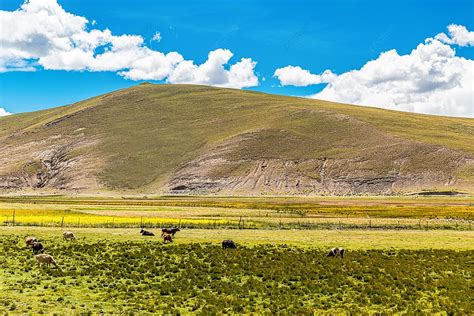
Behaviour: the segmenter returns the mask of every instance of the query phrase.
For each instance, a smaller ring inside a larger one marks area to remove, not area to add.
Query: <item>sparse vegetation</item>
[[[155,312],[208,314],[213,313],[248,313],[381,312],[394,313],[399,312],[422,313],[444,312],[449,313],[468,313],[473,308],[469,293],[472,274],[472,251],[434,250],[351,250],[344,260],[326,258],[324,249],[304,248],[291,246],[257,245],[250,247],[241,244],[237,250],[222,250],[219,246],[206,243],[164,245],[155,241],[100,240],[89,242],[85,248],[82,240],[74,243],[61,242],[56,238],[45,238],[44,242],[50,245],[48,251],[55,256],[60,269],[37,268],[30,251],[23,247],[21,238],[16,235],[0,235],[0,250],[4,255],[0,257],[0,277],[5,281],[0,284],[0,312],[31,313],[71,312],[84,313],[151,313]]]

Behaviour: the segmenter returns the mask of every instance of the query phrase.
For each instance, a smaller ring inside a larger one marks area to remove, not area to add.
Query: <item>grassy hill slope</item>
[[[142,193],[174,192],[178,193],[263,194],[378,194],[425,189],[447,189],[471,190],[474,186],[474,120],[431,116],[346,105],[323,101],[272,95],[247,91],[188,85],[161,85],[144,84],[117,91],[68,106],[0,118],[0,190],[17,192],[61,190],[80,193],[123,191]]]

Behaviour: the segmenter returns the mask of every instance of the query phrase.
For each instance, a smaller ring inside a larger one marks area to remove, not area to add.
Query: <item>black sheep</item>
[[[155,236],[153,232],[152,234],[152,232],[141,229],[140,233],[144,236]]]
[[[32,246],[33,251],[35,254],[39,254],[37,253],[40,252],[42,253],[44,249],[43,245],[39,242],[34,242]]]
[[[222,248],[225,249],[229,248],[232,249],[236,249],[237,247],[234,241],[230,240],[224,240],[222,243]]]

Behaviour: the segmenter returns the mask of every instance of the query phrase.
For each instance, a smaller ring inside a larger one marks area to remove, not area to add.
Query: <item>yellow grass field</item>
[[[474,209],[471,198],[457,198],[376,198],[279,198],[197,197],[164,197],[153,199],[118,199],[47,197],[24,197],[22,198],[0,198],[0,224],[7,225],[59,226],[68,227],[136,227],[176,226],[200,228],[265,228],[288,229],[373,228],[398,229],[441,229],[472,230]]]

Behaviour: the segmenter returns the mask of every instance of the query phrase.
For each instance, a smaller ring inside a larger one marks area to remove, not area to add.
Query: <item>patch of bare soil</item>
[[[80,135],[75,137],[64,137],[56,135],[37,141],[28,141],[21,144],[10,145],[0,148],[0,191],[42,190],[46,189],[53,190],[79,191],[99,187],[95,175],[98,159],[88,152],[88,148],[94,145],[95,141],[86,139]]]

